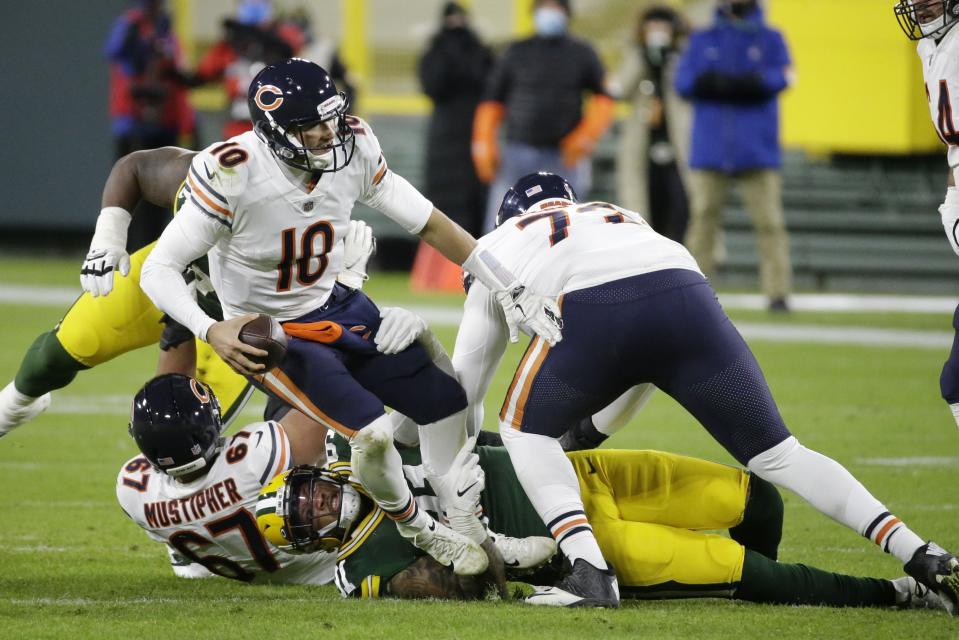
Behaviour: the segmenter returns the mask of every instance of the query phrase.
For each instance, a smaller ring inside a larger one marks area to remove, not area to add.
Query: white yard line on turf
[[[901,329],[878,329],[866,327],[740,322],[736,325],[747,339],[761,341],[856,345],[893,348],[906,347],[938,350],[948,348],[952,343],[952,333],[944,331],[916,331]],[[957,304],[955,299],[942,297],[848,295],[842,294],[797,294],[790,299],[795,309],[840,312],[864,311],[875,312],[951,313]],[[0,285],[0,302],[52,306],[69,304],[77,297],[78,289],[32,287],[17,285]],[[434,305],[407,305],[409,309],[421,315],[433,326],[457,327],[463,313],[459,307]],[[761,309],[765,303],[762,295],[737,295],[720,296],[727,309]]]
[[[956,297],[879,295],[865,294],[795,294],[790,297],[790,304],[795,311],[836,312],[892,312],[941,314],[953,312],[959,302]],[[57,306],[72,303],[81,293],[79,287],[51,287],[0,283],[0,303],[24,304],[42,306]],[[764,310],[768,302],[767,297],[757,294],[720,294],[719,299],[725,308],[740,310]]]

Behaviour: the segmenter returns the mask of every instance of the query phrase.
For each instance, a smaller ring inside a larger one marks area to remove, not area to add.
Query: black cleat
[[[953,615],[959,615],[959,561],[951,554],[933,542],[929,542],[917,550],[911,559],[904,566],[905,572],[930,589],[938,595],[949,612]]]
[[[571,573],[553,587],[537,587],[532,595],[526,598],[525,602],[533,605],[575,607],[598,607],[619,608],[620,602],[618,584],[614,569],[610,564],[608,570],[601,570],[581,558],[576,560]]]

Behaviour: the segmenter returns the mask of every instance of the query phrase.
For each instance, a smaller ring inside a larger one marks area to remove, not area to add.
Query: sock
[[[0,407],[21,408],[27,406],[37,399],[36,397],[26,395],[18,391],[14,382],[11,382],[0,391]]]
[[[586,516],[579,490],[579,485],[572,465],[556,439],[545,436],[524,433],[501,422],[500,432],[517,476],[531,503],[568,559],[572,564],[580,557],[601,570],[608,568]]]
[[[741,582],[732,598],[761,603],[779,604],[872,607],[894,606],[896,602],[896,591],[891,581],[880,579],[856,577],[828,572],[801,564],[787,564],[773,561],[760,554],[746,549]]]
[[[360,430],[350,439],[352,467],[353,474],[377,504],[386,512],[387,516],[398,523],[418,529],[428,526],[431,519],[427,514],[421,513],[413,497],[404,475],[400,456],[393,444],[393,429],[388,415],[384,414]]]
[[[908,562],[914,553],[924,542],[895,517],[857,480],[837,462],[801,445],[795,437],[790,438],[751,459],[748,464],[749,469],[764,479],[795,492],[819,511],[870,539],[887,552],[892,554],[904,563]]]
[[[954,404],[949,404],[953,416],[958,426],[959,424],[959,403]]]
[[[53,332],[47,332],[37,337],[25,354],[15,378],[16,388],[26,396],[39,397],[48,392],[67,386],[74,378],[78,371],[90,368],[78,362],[66,352]]]
[[[466,441],[466,416],[468,409],[464,409],[458,412],[431,424],[420,426],[419,430],[419,439],[424,469],[428,477],[445,475],[450,469],[456,456],[463,447]]]
[[[741,544],[748,549],[759,553],[772,560],[776,560],[778,556],[778,547],[782,537],[784,507],[782,499],[775,486],[752,473],[749,480],[749,493],[742,522],[738,525],[729,529],[730,538]]]

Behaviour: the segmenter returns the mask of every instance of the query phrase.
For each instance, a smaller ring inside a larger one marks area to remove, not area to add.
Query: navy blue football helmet
[[[529,209],[545,200],[563,200],[575,203],[579,201],[574,190],[566,179],[556,174],[545,172],[538,172],[521,177],[506,193],[496,216],[496,223],[497,227],[510,218],[525,214]]]
[[[354,134],[345,116],[349,105],[345,94],[337,89],[330,75],[319,65],[304,59],[292,58],[263,68],[254,78],[248,90],[248,104],[255,132],[281,161],[297,169],[314,172],[335,172],[348,165],[356,148]],[[306,147],[302,132],[319,124],[326,124],[329,129],[329,141],[318,147]]]
[[[133,404],[129,432],[136,442],[141,452],[155,468],[173,477],[183,476],[208,467],[219,453],[222,427],[220,408],[211,388],[198,380],[181,374],[165,374],[152,379],[144,385],[136,395]]]

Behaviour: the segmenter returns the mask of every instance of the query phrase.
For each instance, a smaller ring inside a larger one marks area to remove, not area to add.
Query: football
[[[267,314],[259,314],[257,317],[243,325],[239,333],[239,339],[246,344],[267,351],[268,355],[264,357],[247,356],[254,362],[265,365],[267,371],[271,370],[282,362],[286,354],[287,348],[287,338],[279,322]]]

